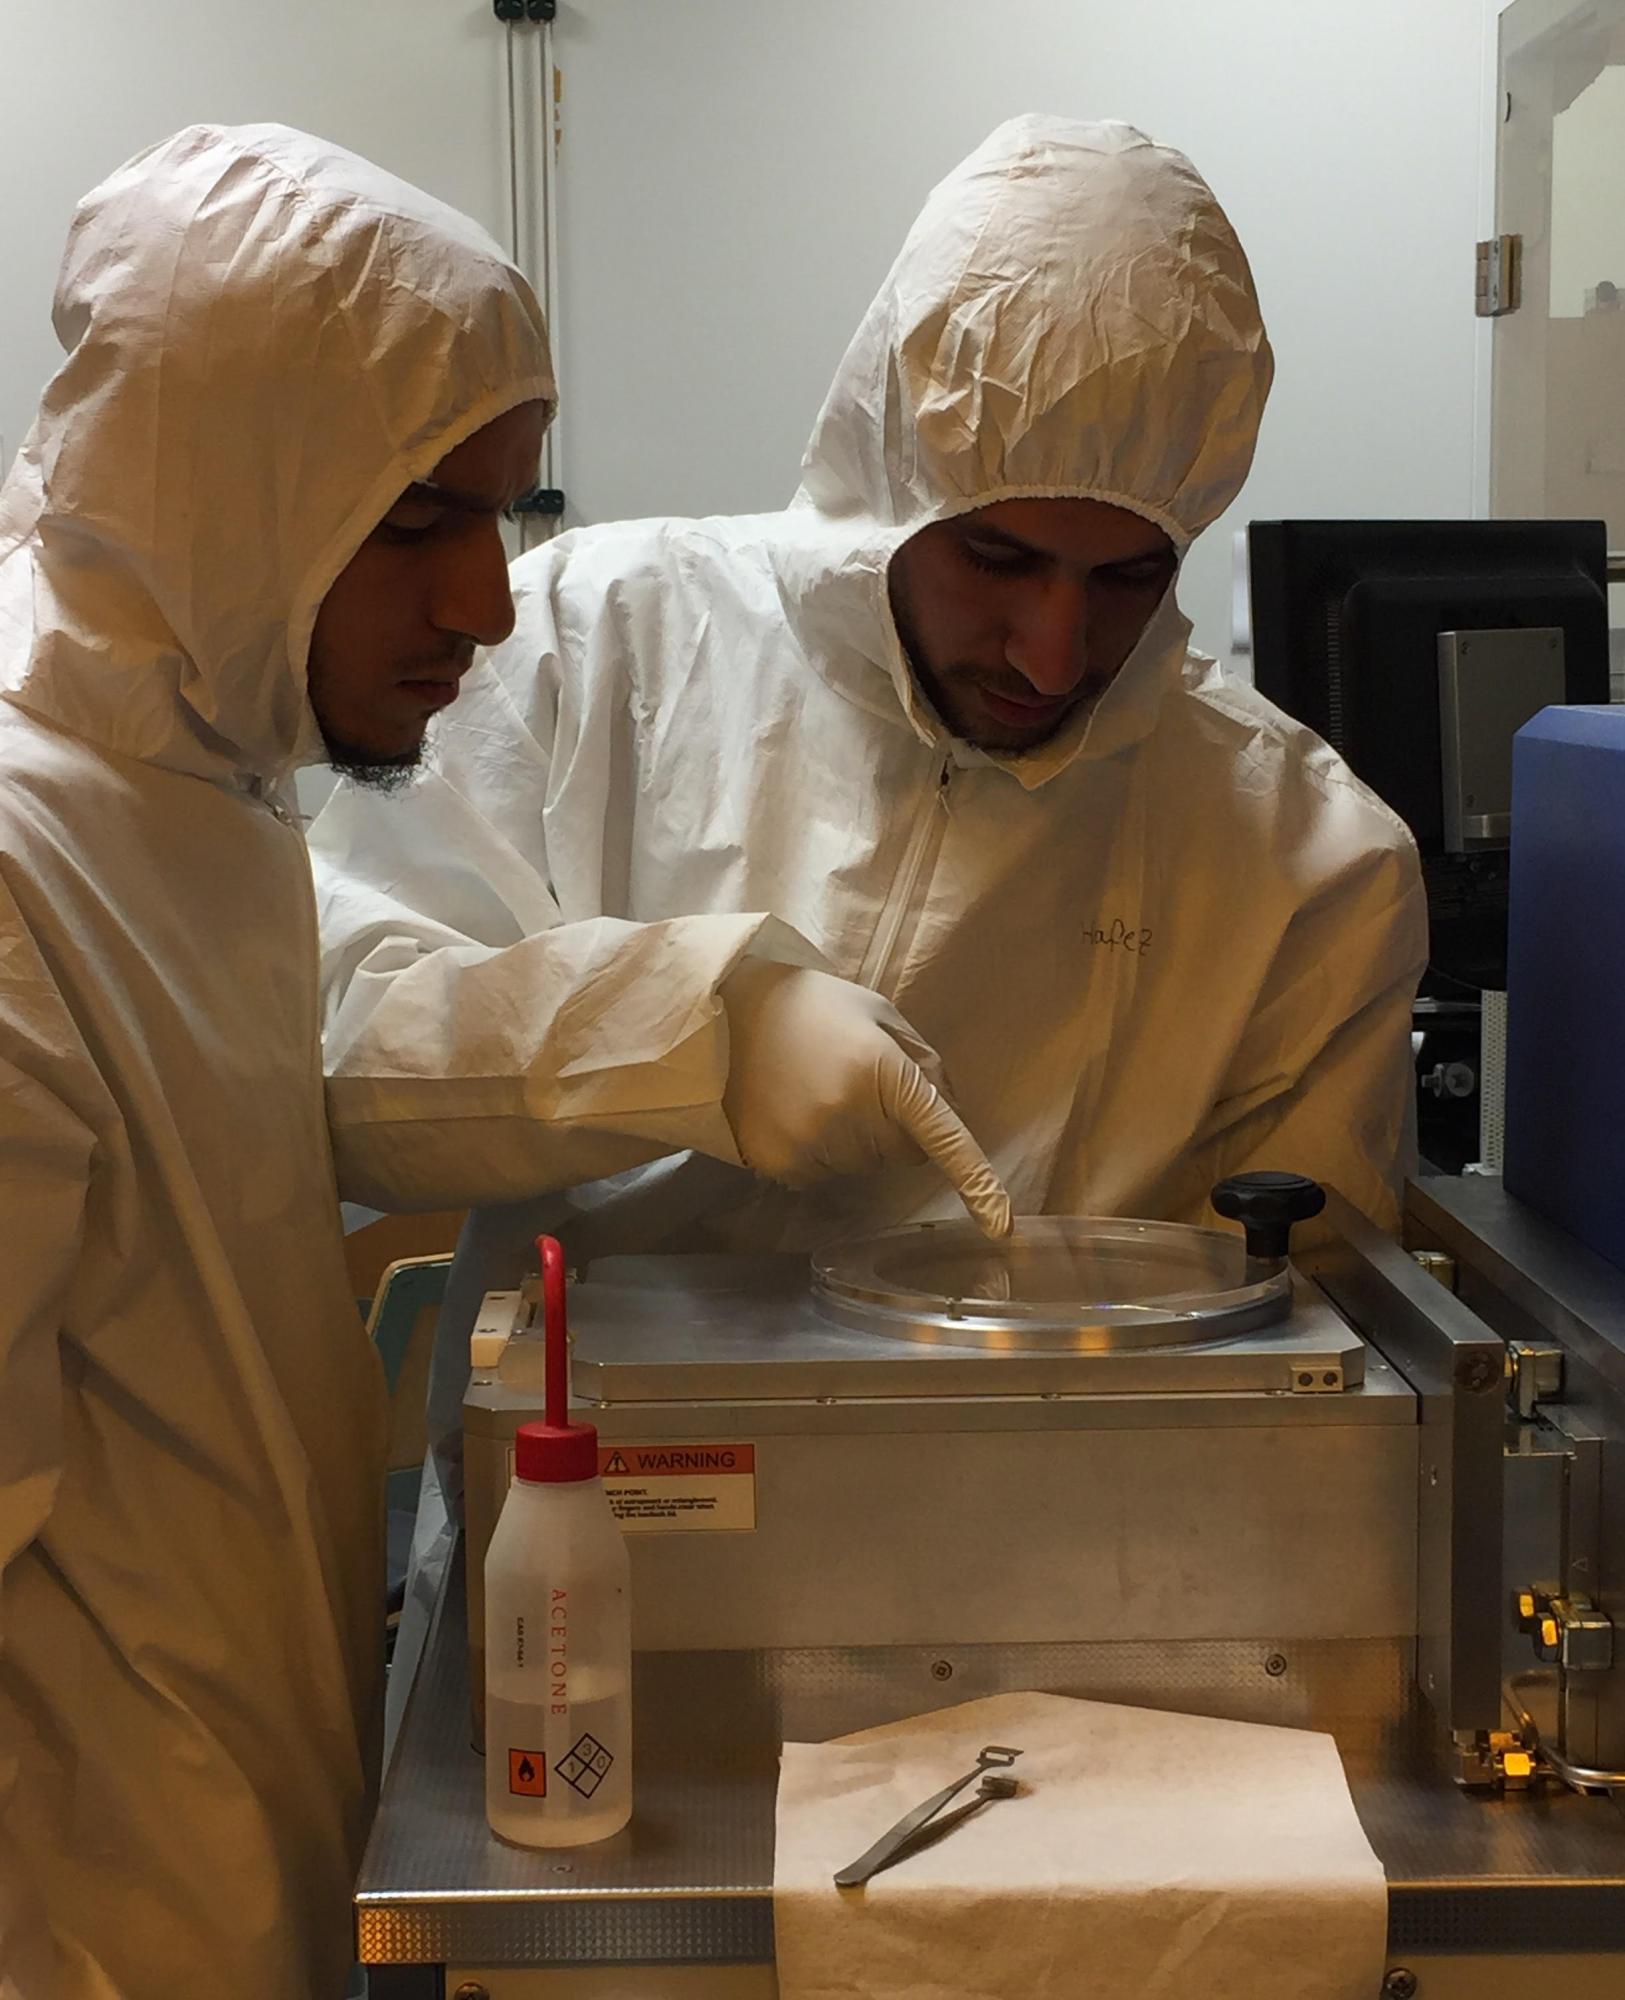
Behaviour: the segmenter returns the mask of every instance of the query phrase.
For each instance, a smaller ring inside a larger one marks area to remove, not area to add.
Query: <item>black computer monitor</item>
[[[1606,703],[1609,697],[1606,531],[1602,521],[1255,521],[1248,532],[1254,675],[1258,690],[1328,740],[1362,779],[1405,819],[1419,843],[1428,890],[1434,966],[1445,977],[1479,989],[1505,986],[1507,853],[1503,847],[1454,854],[1446,848],[1438,635],[1515,628],[1560,628],[1564,636],[1565,693],[1568,703]]]

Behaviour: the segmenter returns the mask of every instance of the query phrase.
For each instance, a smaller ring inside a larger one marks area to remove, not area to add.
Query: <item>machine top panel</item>
[[[690,1257],[604,1259],[591,1265],[570,1288],[575,1396],[600,1405],[683,1403],[865,1402],[873,1400],[1237,1396],[1332,1397],[1351,1405],[1367,1379],[1366,1346],[1312,1284],[1296,1277],[1288,1316],[1222,1342],[1103,1352],[1001,1350],[897,1337],[839,1324],[816,1309],[804,1257]],[[514,1335],[501,1358],[500,1381],[505,1391],[541,1390],[542,1343],[521,1300]]]

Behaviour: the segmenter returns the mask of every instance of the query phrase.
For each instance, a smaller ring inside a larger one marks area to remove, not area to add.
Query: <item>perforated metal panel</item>
[[[1487,989],[1482,996],[1480,1082],[1480,1164],[1498,1174],[1504,1167],[1507,1039],[1507,993]]]

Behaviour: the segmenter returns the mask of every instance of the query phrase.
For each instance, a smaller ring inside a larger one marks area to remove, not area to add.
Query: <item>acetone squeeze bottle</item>
[[[502,1839],[533,1848],[567,1848],[607,1838],[626,1826],[632,1807],[630,1585],[627,1547],[599,1477],[596,1428],[570,1421],[565,1269],[561,1244],[547,1236],[538,1240],[543,1283],[546,1420],[518,1427],[515,1443],[515,1475],[488,1548],[485,1567],[486,1647],[486,1801],[489,1826]]]

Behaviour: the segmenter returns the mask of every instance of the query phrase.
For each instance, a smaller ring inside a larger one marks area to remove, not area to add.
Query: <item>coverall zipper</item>
[[[946,823],[949,785],[952,771],[951,760],[944,757],[923,811],[916,823],[896,881],[895,895],[884,912],[866,963],[862,982],[889,998],[893,996],[894,957],[921,883],[928,879],[940,847]]]

